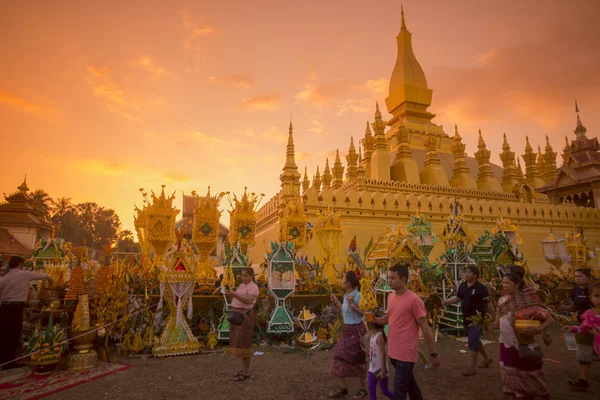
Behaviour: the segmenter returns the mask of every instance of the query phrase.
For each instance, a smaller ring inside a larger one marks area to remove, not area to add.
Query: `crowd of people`
[[[344,274],[341,281],[343,300],[332,294],[330,299],[340,310],[343,320],[343,327],[333,353],[329,374],[337,378],[337,388],[328,393],[331,399],[349,396],[348,379],[358,379],[359,387],[352,399],[377,399],[377,386],[385,398],[418,400],[424,398],[412,372],[419,357],[420,331],[429,351],[429,361],[433,367],[439,367],[441,362],[429,324],[423,300],[408,288],[409,266],[398,262],[388,270],[388,284],[392,290],[387,299],[387,312],[366,312],[360,309],[360,284],[357,275],[351,271]],[[548,399],[550,395],[544,374],[542,343],[548,346],[553,342],[548,330],[554,321],[533,289],[524,284],[525,271],[519,266],[511,266],[503,276],[502,284],[503,294],[495,307],[488,287],[479,280],[479,267],[469,266],[455,296],[444,300],[444,306],[461,303],[464,331],[469,352],[469,362],[463,373],[465,377],[476,375],[479,355],[483,358],[479,368],[489,368],[493,362],[481,339],[485,329],[473,322],[473,317],[489,317],[488,330],[499,330],[499,365],[504,394],[507,398],[526,399],[540,398]],[[600,354],[600,282],[589,284],[590,270],[580,268],[575,275],[577,286],[571,291],[570,302],[563,310],[577,311],[580,326],[566,326],[565,330],[577,334],[577,360],[580,365],[580,379],[568,383],[574,391],[586,391],[589,386],[588,377],[594,351]],[[231,325],[230,352],[232,356],[242,358],[244,369],[234,376],[235,380],[246,380],[250,375],[250,365],[253,318],[252,309],[258,296],[258,289],[252,281],[253,273],[251,267],[242,273],[243,284],[234,292],[226,292],[235,302],[233,310],[244,314],[244,321],[239,325]],[[517,329],[516,320],[538,321]],[[389,385],[390,365],[395,369],[391,391]],[[383,330],[387,324],[387,337]]]
[[[332,293],[331,300],[340,310],[343,320],[343,327],[333,353],[329,374],[337,378],[337,388],[328,393],[331,399],[349,395],[348,379],[358,378],[359,388],[353,399],[376,399],[378,385],[382,394],[389,399],[422,399],[422,394],[413,372],[419,353],[420,331],[429,351],[429,361],[433,367],[439,367],[441,362],[429,324],[423,300],[408,288],[409,266],[398,262],[388,270],[388,284],[392,290],[387,299],[387,312],[365,312],[360,307],[360,284],[356,273],[351,271],[344,274],[340,284],[344,292],[342,302]],[[473,322],[473,317],[489,317],[488,330],[499,329],[499,366],[505,397],[518,399],[549,398],[549,392],[543,369],[542,342],[549,346],[553,341],[548,331],[554,321],[535,292],[524,284],[524,269],[518,266],[511,266],[503,276],[502,285],[503,293],[495,307],[487,286],[479,281],[479,269],[475,266],[468,266],[455,296],[444,300],[444,306],[461,303],[464,331],[468,341],[469,361],[463,374],[466,378],[477,374],[477,361],[480,354],[483,360],[478,368],[488,368],[494,363],[481,340],[484,331],[481,325]],[[590,269],[578,269],[575,273],[575,285],[570,294],[570,303],[562,307],[564,311],[577,312],[579,326],[565,326],[565,331],[575,334],[577,346],[576,357],[579,366],[579,379],[568,383],[574,391],[586,391],[590,385],[588,379],[593,358],[600,354],[600,282],[590,283]],[[14,256],[9,263],[9,272],[0,279],[0,343],[0,365],[5,369],[21,365],[14,361],[20,338],[23,314],[31,280],[50,280],[47,274],[23,270],[24,259]],[[252,345],[255,321],[254,308],[259,295],[259,289],[254,281],[254,270],[249,266],[241,272],[241,284],[234,290],[225,287],[225,295],[231,299],[229,352],[231,356],[242,359],[242,369],[232,378],[242,382],[251,376]],[[390,365],[394,367],[393,390],[389,388]],[[517,328],[519,319],[538,322]],[[383,330],[387,324],[387,337]]]

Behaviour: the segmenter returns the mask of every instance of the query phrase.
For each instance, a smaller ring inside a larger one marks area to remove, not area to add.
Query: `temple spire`
[[[342,187],[343,184],[344,168],[342,165],[339,154],[339,148],[336,151],[336,156],[333,168],[332,170],[333,178],[331,186],[331,190],[336,190]]]
[[[511,193],[519,182],[519,178],[517,169],[515,165],[515,153],[511,151],[510,146],[504,132],[503,139],[502,153],[500,153],[500,157],[503,164],[502,187],[504,192]]]
[[[305,165],[305,170],[304,177],[302,183],[302,187],[303,193],[306,193],[310,186],[310,181],[308,177],[307,168]]]
[[[350,147],[347,156],[346,154],[347,167],[346,174],[346,178],[350,181],[355,180],[357,176],[358,160],[358,155],[354,146],[353,137],[351,137]]]
[[[29,190],[28,186],[27,185],[26,178],[27,180],[27,175],[25,175],[23,183],[17,188],[21,193],[26,194]]]
[[[543,162],[543,169],[541,172],[541,177],[544,181],[547,184],[551,182],[556,178],[557,174],[557,170],[556,159],[557,153],[553,151],[551,144],[550,144],[548,136],[546,134],[546,142],[545,151],[542,156]]]
[[[403,5],[401,5],[401,32],[408,32],[406,25],[405,18],[404,10],[403,9]]]
[[[577,123],[576,128],[574,132],[577,138],[586,138],[586,134],[587,130],[585,127],[582,123],[579,114],[579,110],[578,106],[577,101],[575,102],[577,118]]]
[[[376,104],[375,119],[372,125],[374,133],[374,148],[371,157],[371,173],[370,178],[379,181],[390,181],[390,156],[388,148],[388,144],[385,135],[386,122],[383,119],[377,102]]]
[[[365,169],[363,164],[362,155],[362,151],[360,141],[359,144],[358,158],[357,177],[357,182],[358,184],[357,188],[359,191],[363,191],[366,189],[365,174]]]
[[[313,182],[312,186],[315,188],[317,192],[320,192],[321,190],[321,179],[319,169],[319,168],[317,165],[316,173],[313,178]]]
[[[365,135],[362,141],[363,146],[364,150],[364,159],[363,159],[365,171],[365,176],[370,179],[371,169],[371,158],[374,148],[374,140],[373,136],[371,132],[369,121],[367,121],[366,124]]]
[[[525,163],[525,174],[526,180],[529,186],[534,189],[544,186],[544,181],[540,177],[538,167],[536,154],[531,146],[527,135],[526,138],[526,143],[525,152],[522,156]]]
[[[448,178],[442,166],[438,155],[436,149],[437,140],[436,139],[429,129],[427,129],[424,142],[424,145],[426,149],[426,155],[423,168],[420,174],[420,179],[421,183],[432,185],[447,186],[449,185]]]
[[[298,168],[295,161],[295,150],[293,136],[293,127],[292,122],[290,119],[288,139],[286,150],[286,161],[283,168],[283,172],[280,176],[281,184],[284,198],[300,196],[300,181],[301,175],[298,171]]]
[[[487,149],[486,144],[483,138],[481,130],[479,130],[478,151],[474,154],[479,166],[477,182],[478,189],[489,191],[503,191],[502,187],[498,181],[494,176],[491,167],[490,161],[491,151]]]
[[[322,182],[323,188],[330,188],[332,180],[332,176],[331,171],[328,160],[328,158],[326,158],[326,163],[323,174],[322,178]]]

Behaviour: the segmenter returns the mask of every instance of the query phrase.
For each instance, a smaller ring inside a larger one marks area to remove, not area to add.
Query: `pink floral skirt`
[[[364,323],[358,324],[345,324],[335,348],[330,370],[330,374],[339,377],[355,377],[364,378],[366,375],[367,367],[366,356],[361,346],[361,338],[366,332],[366,328]]]
[[[542,369],[542,362],[528,362],[520,359],[518,349],[513,347],[506,347],[501,342],[500,347],[500,367],[504,394],[511,396],[515,396],[517,399],[525,397],[542,397],[549,394],[544,373]]]

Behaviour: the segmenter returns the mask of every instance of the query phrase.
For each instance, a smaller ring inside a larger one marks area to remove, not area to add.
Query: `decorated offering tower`
[[[292,253],[293,242],[284,242],[278,243],[272,242],[271,247],[272,251],[268,258],[269,264],[269,289],[275,300],[275,308],[268,323],[267,331],[271,333],[289,333],[294,331],[294,327],[293,318],[285,303],[286,298],[290,296],[294,291],[295,285],[294,262],[294,257]]]
[[[159,302],[158,309],[162,308],[165,299],[170,310],[163,332],[158,342],[152,350],[153,354],[160,357],[173,355],[192,354],[198,352],[201,345],[192,333],[184,316],[185,309],[187,309],[187,317],[192,318],[192,305],[191,298],[196,282],[195,276],[183,247],[181,234],[177,239],[176,247],[171,256],[171,258],[167,265],[167,252],[176,241],[175,218],[179,211],[173,206],[174,194],[166,198],[163,185],[159,198],[152,191],[152,202],[144,195],[144,201],[143,220],[147,224],[140,228],[147,232],[147,240],[154,252],[154,265],[159,268],[161,272],[159,276],[161,298]]]

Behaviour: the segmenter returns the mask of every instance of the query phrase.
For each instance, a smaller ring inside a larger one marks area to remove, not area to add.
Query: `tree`
[[[34,206],[43,213],[45,218],[49,218],[49,212],[52,204],[52,200],[48,193],[42,189],[37,189],[31,194],[34,204]]]
[[[134,239],[134,235],[132,231],[128,230],[122,230],[118,232],[117,251],[122,252],[140,252],[141,250],[139,243],[136,243]]]
[[[71,201],[71,198],[67,197],[62,197],[52,201],[53,206],[52,211],[53,213],[52,218],[58,217],[59,218],[64,215],[68,212],[73,210],[74,206]]]
[[[87,202],[75,205],[75,213],[78,217],[81,228],[85,231],[85,235],[91,248],[96,249],[98,245],[113,245],[117,238],[117,233],[121,225],[118,215],[111,209],[106,209],[93,202]]]

